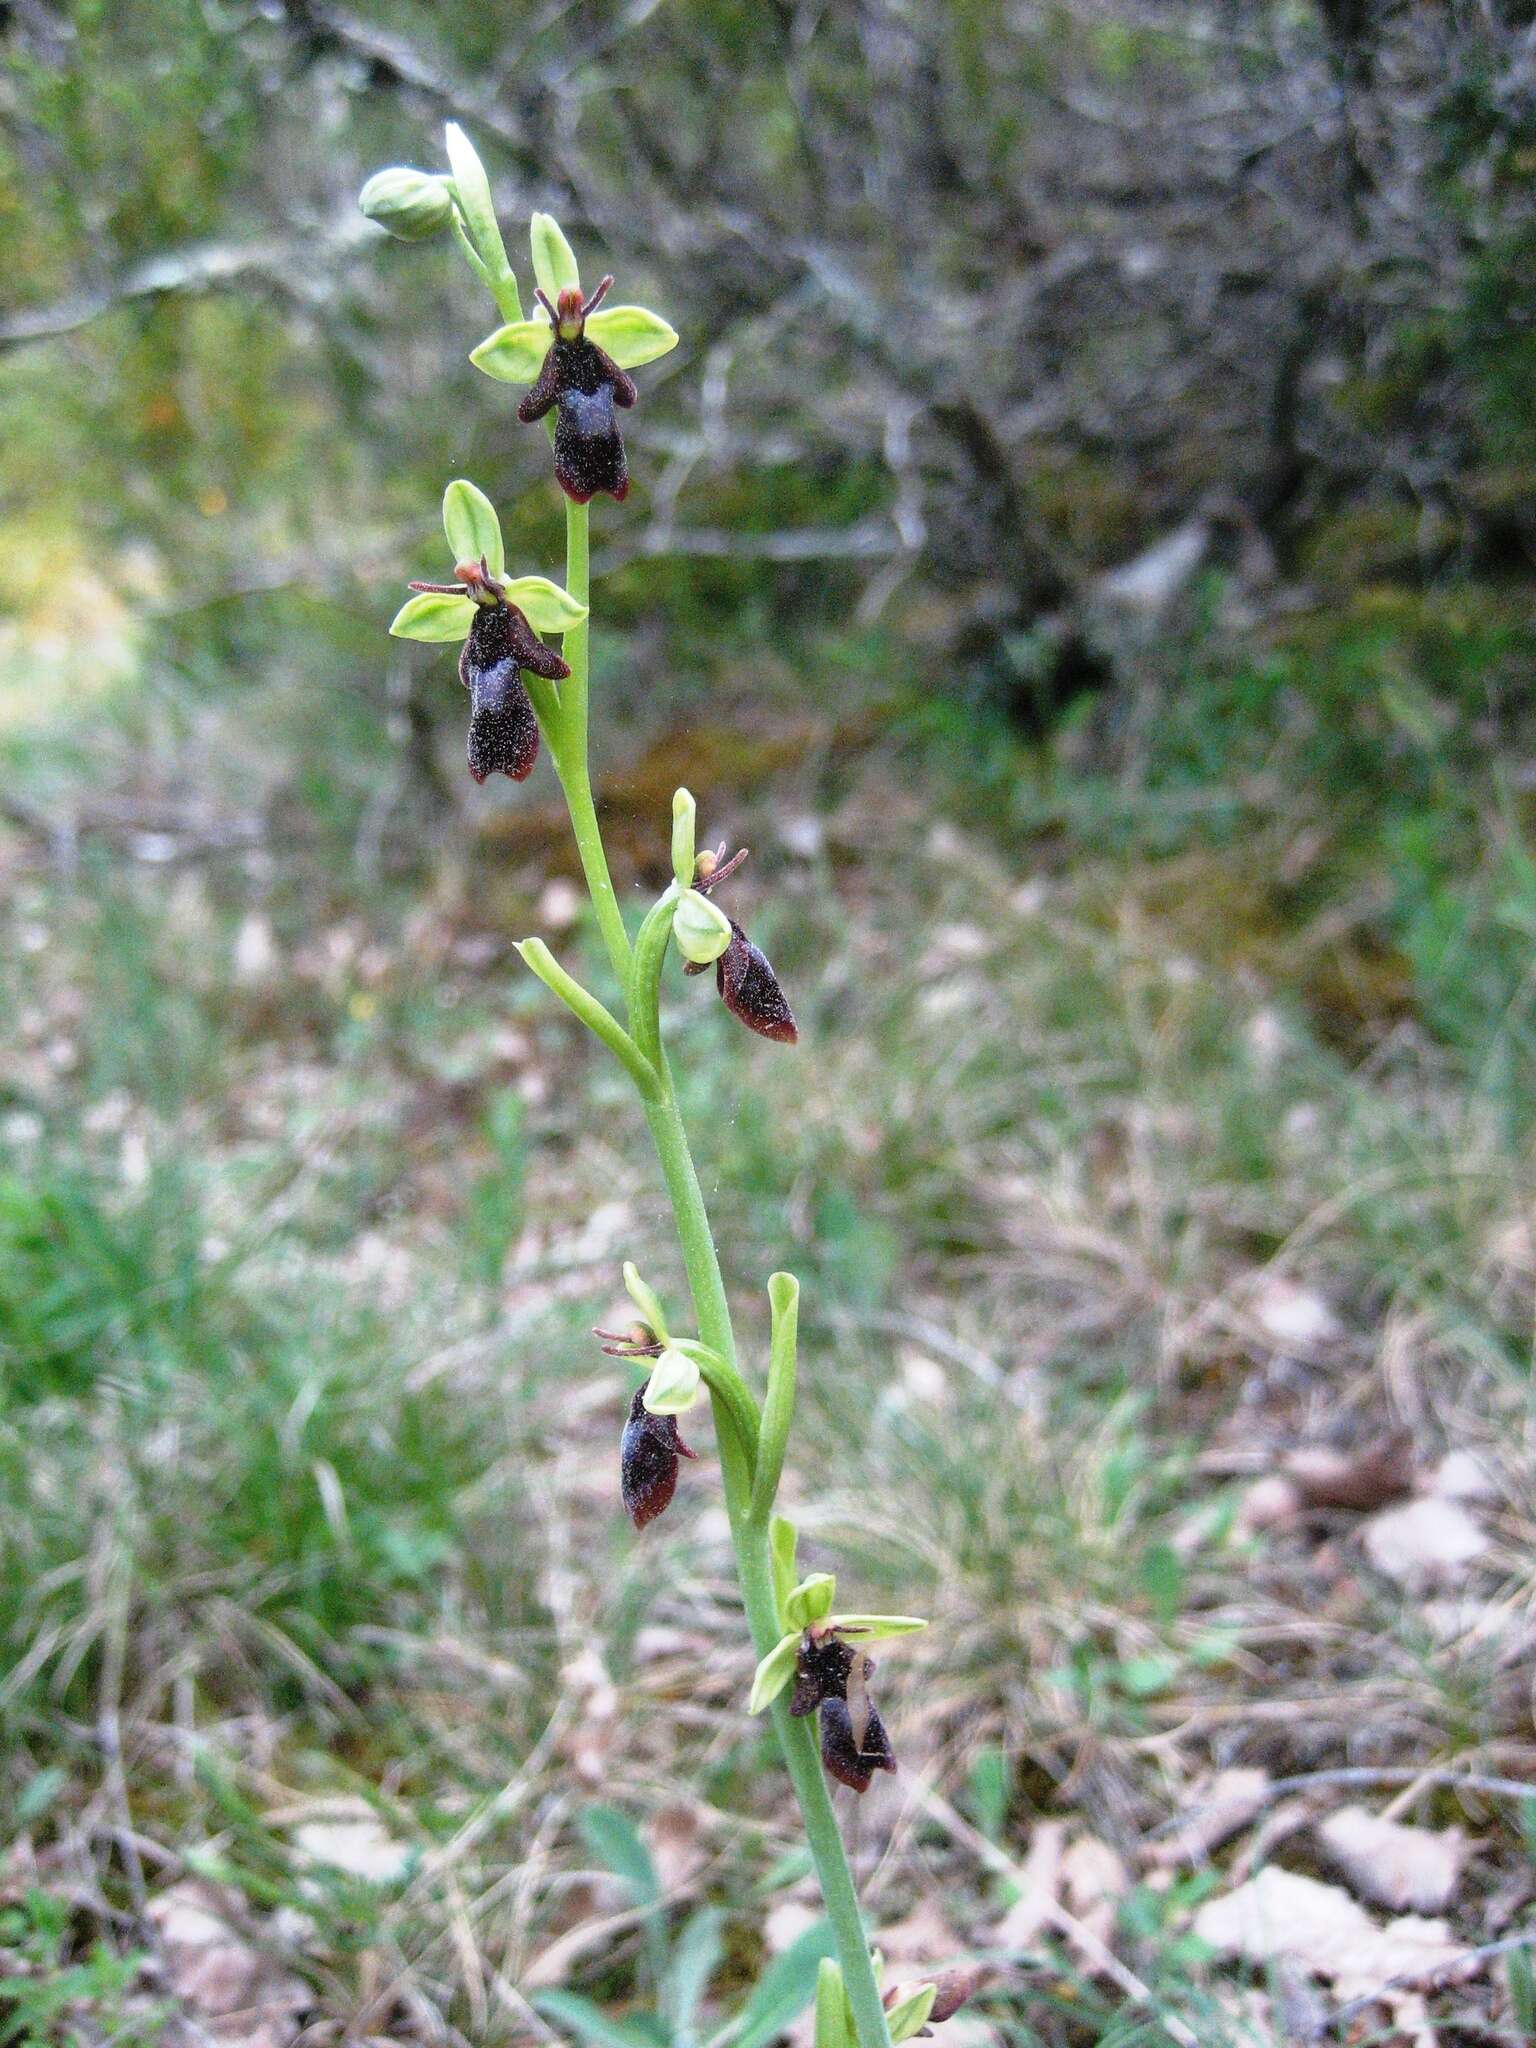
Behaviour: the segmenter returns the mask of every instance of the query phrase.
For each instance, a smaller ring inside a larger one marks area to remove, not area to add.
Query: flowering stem
[[[732,1382],[741,1386],[732,1323],[717,1250],[659,1028],[658,983],[670,934],[671,901],[658,904],[644,922],[633,953],[618,908],[591,794],[587,757],[589,634],[585,623],[564,636],[563,653],[572,673],[561,685],[559,710],[549,721],[551,751],[564,790],[588,887],[615,972],[629,995],[629,1034],[603,1013],[623,1042],[624,1065],[636,1081],[674,1214],[700,1341],[722,1360]],[[784,1276],[775,1276],[775,1358],[765,1422],[771,1422],[772,1478],[759,1468],[759,1436],[720,1387],[710,1384],[725,1500],[747,1621],[757,1659],[768,1654],[782,1634],[769,1547],[769,1516],[783,1454],[793,1390],[793,1302]],[[810,1721],[792,1719],[782,1698],[770,1711],[802,1814],[857,2028],[860,2048],[889,2048],[889,2034],[855,1888]],[[567,501],[567,590],[582,603],[588,602],[588,508]],[[550,980],[543,956],[530,963]]]

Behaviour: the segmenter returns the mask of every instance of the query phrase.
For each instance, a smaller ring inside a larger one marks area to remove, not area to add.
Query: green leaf
[[[798,1531],[786,1517],[775,1515],[771,1518],[769,1535],[776,1606],[782,1624],[786,1601],[797,1580],[797,1557]]]
[[[446,487],[443,502],[443,525],[454,563],[477,563],[484,557],[491,576],[500,579],[505,571],[504,546],[499,518],[491,502],[480,489],[467,479],[456,479]]]
[[[899,2044],[919,2032],[926,2022],[937,1995],[937,1984],[929,1983],[921,1986],[897,2001],[889,2010],[887,2023],[892,2043]]]
[[[510,580],[504,585],[507,602],[522,610],[533,629],[542,632],[567,632],[580,625],[587,616],[587,607],[576,600],[562,587],[547,578],[534,575]]]
[[[605,351],[620,368],[629,369],[647,364],[670,352],[678,343],[678,334],[662,317],[639,306],[622,305],[601,308],[585,322],[585,336]]]
[[[474,601],[467,597],[434,593],[420,593],[410,598],[401,608],[388,629],[393,636],[427,642],[445,642],[463,640],[468,633],[475,609]]]
[[[645,1410],[656,1415],[676,1415],[686,1412],[699,1399],[700,1373],[698,1365],[679,1350],[669,1347],[656,1360],[643,1397]]]
[[[868,1639],[888,1638],[918,1631],[929,1625],[925,1619],[910,1616],[871,1614],[837,1614],[829,1617],[828,1626],[840,1633],[855,1634]]]
[[[733,2048],[765,2048],[782,2033],[813,1998],[820,1961],[835,1955],[835,1941],[830,1923],[824,1918],[814,1924],[771,1963],[757,1983],[742,2012]]]
[[[48,1766],[35,1773],[26,1784],[16,1803],[16,1816],[19,1823],[24,1826],[41,1817],[55,1801],[68,1784],[68,1773],[58,1766]]]
[[[659,1298],[642,1278],[633,1262],[626,1262],[623,1268],[624,1285],[639,1314],[655,1336],[666,1343],[668,1335],[664,1314]]]
[[[546,2017],[566,2027],[594,2048],[655,2048],[654,2038],[649,2031],[633,2023],[610,2017],[591,2001],[577,1993],[559,1990],[535,1993],[532,2003]]]
[[[546,319],[516,321],[502,326],[470,352],[469,360],[484,373],[496,380],[529,385],[537,379],[552,340],[550,325]]]
[[[574,252],[558,223],[548,213],[534,212],[530,222],[530,239],[533,267],[536,280],[551,302],[557,304],[560,290],[570,288],[580,291],[580,276]]]
[[[648,1851],[633,1824],[619,1809],[601,1804],[588,1807],[577,1818],[577,1828],[590,1853],[630,1888],[638,1905],[657,1903],[662,1894],[662,1887]]]
[[[800,1636],[797,1630],[783,1636],[775,1646],[758,1664],[748,1702],[749,1714],[761,1713],[784,1690],[794,1673]]]
[[[696,1911],[686,1922],[674,1946],[667,1978],[665,2001],[675,2048],[690,2048],[696,2037],[698,2012],[723,1951],[724,1914],[718,1908],[708,1907]]]
[[[795,1587],[784,1602],[783,1619],[789,1627],[802,1630],[813,1623],[823,1621],[830,1611],[835,1591],[835,1576],[825,1573],[810,1574]]]

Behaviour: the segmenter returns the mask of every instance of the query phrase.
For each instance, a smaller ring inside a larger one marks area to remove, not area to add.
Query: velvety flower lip
[[[732,938],[715,963],[717,991],[733,1015],[756,1034],[780,1043],[795,1044],[799,1040],[796,1021],[772,965],[735,919],[729,919]],[[741,849],[728,861],[723,861],[724,845],[716,853],[700,855],[695,890],[707,898],[747,859],[747,849]],[[684,973],[695,974],[703,971],[703,965],[686,961]]]
[[[804,1717],[815,1711],[828,1699],[844,1699],[856,1651],[840,1637],[833,1633],[807,1629],[802,1636],[796,1662],[795,1687],[789,1710],[793,1717]]]
[[[675,1416],[651,1414],[644,1406],[644,1388],[635,1391],[621,1440],[621,1487],[624,1506],[638,1531],[666,1510],[675,1492],[679,1457],[692,1459],[697,1455],[681,1441]]]
[[[586,333],[586,323],[613,286],[612,274],[605,276],[590,296],[584,298],[579,287],[562,288],[553,303],[540,285],[534,294],[549,317],[553,336],[537,379],[516,410],[524,424],[536,422],[557,406],[554,440],[555,478],[574,503],[585,504],[600,490],[622,502],[629,490],[627,459],[615,410],[634,406],[639,393],[633,379]]]
[[[499,598],[478,605],[459,658],[459,674],[471,698],[471,717],[467,741],[467,757],[471,775],[481,785],[493,773],[503,773],[519,783],[531,772],[539,752],[539,725],[522,676],[523,669],[556,681],[570,674],[568,664],[534,635],[522,611]]]
[[[870,1702],[861,1736],[858,1730],[848,1701],[833,1699],[824,1703],[821,1710],[821,1750],[823,1765],[830,1775],[859,1794],[867,1792],[875,1771],[896,1772],[897,1764],[877,1708]]]

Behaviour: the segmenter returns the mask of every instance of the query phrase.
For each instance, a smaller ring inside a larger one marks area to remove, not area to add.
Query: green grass
[[[740,1715],[749,1662],[727,1584],[709,1459],[687,1470],[672,1514],[637,1542],[618,1513],[614,1455],[625,1380],[585,1334],[612,1313],[626,1255],[677,1304],[680,1275],[651,1165],[623,1091],[516,967],[509,940],[534,926],[556,843],[473,844],[463,817],[373,866],[355,857],[377,791],[405,791],[375,698],[279,670],[219,695],[196,666],[105,699],[89,765],[48,728],[8,740],[10,785],[86,822],[77,869],[15,831],[0,970],[14,988],[0,1102],[0,1831],[26,1843],[45,1897],[69,1880],[95,1903],[54,1942],[104,2012],[125,1993],[104,1955],[133,1953],[129,1823],[152,1891],[190,1869],[303,1926],[280,1937],[326,2022],[366,2032],[525,2040],[529,2000],[578,2033],[596,2008],[641,2041],[717,2028],[765,1964],[764,1915],[805,1883],[760,1730]],[[1017,1862],[1040,1815],[1060,1814],[1133,1856],[1206,1766],[1524,1757],[1530,1738],[1492,1657],[1448,1652],[1388,1584],[1361,1570],[1323,1596],[1307,1543],[1233,1535],[1240,1484],[1211,1447],[1282,1451],[1405,1423],[1425,1464],[1451,1445],[1485,1452],[1517,1503],[1532,1483],[1529,938],[1536,913],[1516,675],[1531,650],[1494,599],[1462,592],[1436,613],[1381,599],[1267,649],[1170,648],[1159,713],[1090,705],[1047,750],[932,704],[885,720],[863,750],[812,753],[753,798],[699,789],[705,833],[738,822],[755,855],[734,903],[790,988],[808,1050],[793,1056],[743,1037],[703,981],[668,978],[665,1008],[753,1368],[767,1340],[763,1276],[788,1265],[805,1283],[805,1417],[790,1461],[812,1563],[837,1569],[851,1604],[917,1606],[936,1626],[883,1659],[877,1688],[909,1765]],[[940,1823],[898,1803],[866,1821],[858,1853],[878,1924],[939,1896],[958,1953],[1002,1914],[1009,1888]],[[981,2004],[1018,2048],[1157,2040],[1146,2011],[1046,1940]],[[1224,1972],[1190,1948],[1186,1922],[1208,1872],[1121,1903],[1116,1951],[1207,2040],[1243,2040]],[[1332,1366],[1284,1361],[1245,1321],[1250,1288],[1269,1265],[1324,1295],[1345,1331]],[[615,1808],[642,1846],[684,1813],[690,1852],[639,1920],[593,1862],[591,1808]],[[372,1815],[416,1860],[387,1884],[313,1875],[298,1830],[334,1815]],[[174,809],[197,762],[200,846],[148,860],[129,814]],[[1493,1582],[1529,1600],[1528,1518],[1507,1507]],[[1521,1839],[1493,1812],[1482,1829],[1488,1869],[1518,1868]],[[815,811],[823,850],[791,852],[778,822]],[[262,831],[231,850],[212,827],[254,813]],[[39,1933],[0,1923],[0,1967]],[[101,1741],[121,1728],[120,1786]]]

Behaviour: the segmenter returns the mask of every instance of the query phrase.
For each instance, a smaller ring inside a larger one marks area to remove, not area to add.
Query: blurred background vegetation
[[[958,2045],[1161,2041],[1169,2010],[1214,2044],[1321,2039],[1330,1983],[1230,1966],[1190,1917],[1264,1861],[1327,1875],[1315,1813],[1179,1858],[1157,1848],[1219,1768],[1532,1772],[1535,979],[1536,16],[1525,1],[659,0],[535,6],[0,0],[0,972],[0,2041],[710,2041],[769,1963],[780,1971],[737,2048],[775,2039],[822,1938],[761,1733],[739,1711],[748,1673],[708,1464],[638,1543],[615,1500],[622,1379],[587,1341],[631,1255],[675,1297],[680,1281],[642,1136],[616,1083],[516,967],[514,937],[588,946],[552,781],[473,788],[451,660],[383,636],[407,576],[441,572],[437,499],[455,473],[491,493],[518,567],[560,575],[560,515],[541,440],[465,356],[497,320],[449,244],[391,245],[354,212],[363,177],[388,161],[437,167],[445,118],[482,149],[525,289],[521,222],[537,207],[681,332],[627,427],[635,490],[595,518],[595,717],[601,804],[626,905],[664,881],[670,791],[688,781],[706,834],[753,845],[742,900],[801,1017],[798,1055],[744,1040],[699,983],[668,992],[706,1182],[749,1341],[765,1336],[759,1278],[787,1264],[807,1286],[809,1404],[796,1469],[815,1561],[937,1623],[881,1671],[905,1770],[854,1822],[871,1914],[901,1967],[984,1951],[1001,1970]],[[1406,1817],[1477,1839],[1447,1911],[1462,1942],[1518,1933],[1536,1882],[1530,1807],[1428,1779]],[[1438,1995],[1437,2019],[1481,2041],[1532,2038],[1536,1991],[1519,1950]],[[1372,1524],[1451,1497],[1446,1456],[1462,1456],[1459,1534],[1402,1561]],[[1043,1884],[1111,1940],[1131,1988],[1023,1904]],[[1308,1494],[1298,1453],[1356,1474]]]

